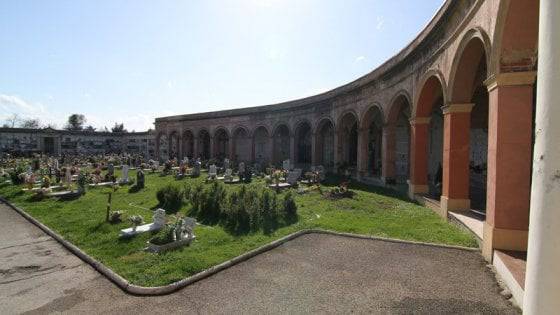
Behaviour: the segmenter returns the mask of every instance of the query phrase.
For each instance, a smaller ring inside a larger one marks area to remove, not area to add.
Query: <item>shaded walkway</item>
[[[0,203],[0,313],[7,314],[27,312],[34,313],[60,312],[113,313],[133,312],[138,313],[188,312],[211,313],[304,313],[327,312],[346,313],[350,312],[403,313],[455,313],[459,312],[512,313],[518,312],[498,293],[498,287],[493,276],[485,267],[485,263],[479,253],[459,250],[314,234],[306,235],[167,296],[153,297],[139,297],[127,295],[91,268],[5,205]]]

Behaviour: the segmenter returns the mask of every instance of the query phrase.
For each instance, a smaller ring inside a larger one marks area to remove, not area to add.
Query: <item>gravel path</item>
[[[189,286],[171,295],[155,297],[140,297],[128,295],[5,205],[0,203],[0,314],[28,313],[39,314],[55,312],[78,313],[240,313],[427,313],[483,313],[514,314],[520,312],[499,295],[496,282],[479,253],[466,251],[317,234],[304,235],[281,246]]]

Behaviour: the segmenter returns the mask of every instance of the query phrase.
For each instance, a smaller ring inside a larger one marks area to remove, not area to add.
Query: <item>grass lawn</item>
[[[31,215],[134,284],[144,286],[154,286],[165,285],[189,276],[286,235],[308,227],[409,240],[476,247],[477,243],[470,234],[448,223],[429,209],[408,201],[401,196],[390,191],[356,184],[350,187],[356,193],[352,199],[328,200],[316,191],[296,196],[299,218],[296,223],[280,228],[268,236],[259,231],[246,235],[232,235],[220,226],[197,226],[195,230],[196,240],[191,246],[161,254],[154,254],[143,251],[152,234],[146,233],[130,239],[122,239],[118,237],[119,230],[131,226],[125,218],[122,223],[113,225],[105,222],[106,205],[108,188],[94,188],[78,199],[70,201],[60,201],[49,199],[34,202],[30,198],[31,194],[22,192],[21,187],[0,183],[0,195],[22,208]],[[157,207],[156,192],[159,187],[171,182],[203,181],[205,178],[176,180],[171,176],[162,177],[158,174],[146,174],[146,188],[138,192],[130,192],[127,186],[121,187],[113,196],[113,210],[122,210],[124,218],[136,214],[142,215],[147,222],[151,222],[152,209]],[[183,216],[191,207],[187,203],[177,212]],[[131,176],[135,179],[135,171],[131,171]],[[234,184],[227,189],[236,189]]]

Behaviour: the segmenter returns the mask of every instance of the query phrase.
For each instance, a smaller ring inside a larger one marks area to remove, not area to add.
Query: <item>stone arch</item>
[[[187,129],[183,131],[182,139],[183,143],[182,148],[182,154],[183,158],[187,157],[190,159],[194,158],[195,156],[194,148],[195,138],[193,131],[191,129]]]
[[[158,135],[156,140],[157,148],[158,159],[161,161],[165,161],[169,159],[169,155],[168,137],[166,133],[162,132],[161,131]]]
[[[443,171],[443,116],[442,107],[447,102],[446,91],[446,85],[442,75],[439,71],[428,71],[428,73],[420,82],[414,108],[414,112],[412,121],[411,162],[411,166],[410,170],[412,186],[409,188],[411,193],[428,193],[434,198],[439,199],[441,194]]]
[[[290,159],[291,155],[291,139],[292,135],[290,130],[288,124],[284,123],[280,123],[275,126],[273,136],[273,156],[275,164],[279,164],[286,159]]]
[[[450,73],[449,90],[449,99],[451,103],[466,103],[470,102],[470,96],[474,92],[472,88],[474,84],[475,77],[474,76],[478,66],[484,61],[485,69],[484,77],[482,82],[486,80],[488,76],[487,70],[490,59],[490,54],[491,48],[488,36],[481,28],[474,28],[465,33],[455,53]],[[474,71],[464,71],[470,68]],[[462,71],[458,72],[459,67]],[[481,61],[480,58],[485,58]]]
[[[168,143],[169,147],[168,152],[169,159],[173,159],[178,158],[179,150],[179,144],[180,138],[178,130],[174,130],[169,133],[168,139]]]
[[[517,0],[515,1],[500,1],[492,42],[493,46],[489,64],[489,72],[491,76],[509,72],[533,71],[536,65],[538,45],[539,1],[533,0]]]
[[[361,123],[360,132],[363,132],[361,144],[362,147],[360,151],[361,153],[359,159],[364,162],[362,172],[368,176],[381,177],[382,162],[383,140],[384,116],[382,108],[379,104],[375,103],[365,110],[362,116]]]
[[[312,126],[308,119],[302,119],[294,125],[295,155],[295,162],[298,166],[305,167],[311,165],[312,161]]]
[[[205,128],[201,128],[198,132],[198,150],[197,154],[202,160],[206,160],[211,158],[210,154],[211,154],[210,144],[211,144],[210,138],[211,140],[210,132]]]
[[[247,162],[252,160],[252,145],[251,136],[249,130],[244,126],[236,126],[233,130],[232,136],[233,146],[233,160],[238,161],[242,161]]]
[[[229,153],[230,135],[228,130],[224,127],[220,126],[214,130],[213,145],[213,157],[219,159],[217,160],[222,160],[229,157]]]
[[[488,74],[488,49],[483,35],[479,34],[477,30],[473,30],[465,35],[456,53],[453,66],[449,92],[450,102],[446,108],[445,124],[446,132],[443,177],[443,195],[447,203],[446,210],[463,210],[476,209],[484,212],[486,208],[488,139],[489,97],[487,88],[485,84]],[[463,200],[460,209],[453,206],[453,200]]]
[[[315,145],[315,155],[316,159],[315,164],[324,166],[326,168],[331,170],[335,167],[334,162],[335,147],[334,143],[335,131],[335,126],[332,119],[329,117],[324,117],[319,119],[315,127],[314,131],[316,144]]]
[[[340,163],[352,168],[357,167],[358,159],[358,140],[359,120],[358,116],[354,110],[347,110],[340,115],[336,125],[336,132],[338,140],[338,147],[336,148],[339,158],[337,159]]]
[[[253,144],[254,160],[259,163],[266,164],[270,162],[272,158],[272,146],[270,134],[269,129],[264,125],[259,125],[252,131]]]
[[[412,108],[409,95],[404,91],[399,91],[392,99],[389,106],[389,111],[387,117],[386,130],[384,133],[384,162],[382,172],[386,182],[394,181],[399,184],[405,184],[409,178],[410,160],[410,139],[411,135],[410,120]]]

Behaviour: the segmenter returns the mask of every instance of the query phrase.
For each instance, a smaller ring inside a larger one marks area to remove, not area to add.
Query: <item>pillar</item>
[[[539,30],[539,48],[537,100],[535,118],[535,142],[533,160],[533,171],[530,210],[530,217],[527,264],[525,284],[524,309],[525,314],[550,314],[557,313],[560,309],[560,299],[558,295],[560,291],[560,278],[558,274],[560,263],[560,149],[558,140],[560,136],[560,63],[557,55],[560,50],[560,37],[557,31],[560,27],[560,3],[556,0],[541,0],[540,5]]]
[[[441,204],[441,215],[447,217],[447,211],[470,211],[469,186],[470,179],[469,174],[470,152],[469,153],[471,111],[474,105],[471,103],[463,104],[450,104],[443,107],[444,123],[443,156],[443,174]]]
[[[214,136],[209,136],[209,157],[206,158],[210,159],[214,158],[215,149],[214,147],[215,143],[214,140]]]
[[[341,133],[340,129],[336,128],[334,131],[334,167],[333,171],[334,173],[338,173],[338,166],[342,161],[342,149],[341,144],[342,142],[340,138],[341,137],[340,133]]]
[[[428,172],[428,163],[427,158],[428,154],[427,150],[428,144],[428,136],[430,117],[418,117],[410,120],[411,126],[410,170],[409,197],[414,200],[414,194],[424,194],[428,192],[428,184],[427,180]]]
[[[177,143],[178,149],[177,157],[178,161],[182,161],[183,159],[184,154],[183,153],[183,141],[182,130],[181,132],[177,137],[178,145]]]
[[[534,72],[502,73],[486,81],[489,92],[488,166],[487,183],[487,210],[483,233],[483,256],[491,262],[494,249],[515,250],[523,251],[527,248],[531,171],[533,92]]]
[[[358,179],[367,175],[367,163],[368,161],[367,152],[368,128],[360,128],[358,129],[357,152],[357,173]]]
[[[388,184],[395,184],[395,166],[396,144],[396,140],[395,125],[384,125],[382,133],[382,163],[381,176],[383,183]]]
[[[290,151],[289,155],[290,159],[290,163],[291,165],[295,165],[296,163],[296,158],[295,137],[292,133],[292,135],[290,135]]]
[[[319,164],[319,156],[317,150],[317,137],[315,132],[314,131],[311,135],[311,163],[314,167],[315,166]]]

